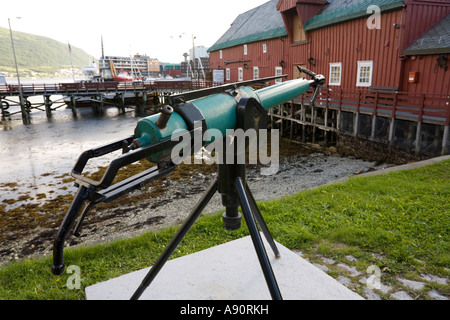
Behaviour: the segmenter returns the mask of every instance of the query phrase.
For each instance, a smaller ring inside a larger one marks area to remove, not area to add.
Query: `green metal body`
[[[215,94],[191,101],[200,111],[205,118],[208,129],[215,129],[220,130],[224,136],[227,129],[236,129],[236,108],[238,103],[233,96],[227,93]],[[291,100],[308,91],[310,86],[310,82],[304,79],[298,79],[285,82],[255,91],[252,87],[242,87],[238,89],[250,98],[255,98],[262,106],[266,110]],[[140,120],[137,125],[135,132],[135,137],[142,147],[159,142],[171,138],[173,132],[178,129],[188,130],[186,123],[180,115],[174,112],[171,117],[165,129],[159,129],[155,124],[160,115],[158,114]]]

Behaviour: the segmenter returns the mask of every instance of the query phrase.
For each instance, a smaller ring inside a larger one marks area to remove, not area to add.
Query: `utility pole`
[[[10,18],[8,18],[9,29],[10,31],[10,35],[12,46],[16,70],[20,97],[19,96],[20,101],[20,105],[22,114],[23,123],[26,125],[30,124],[30,121],[28,113],[26,109],[25,102],[23,95],[23,92],[21,84],[20,79],[17,61],[14,42],[12,30],[10,20]],[[21,17],[17,17],[17,19],[21,19]]]

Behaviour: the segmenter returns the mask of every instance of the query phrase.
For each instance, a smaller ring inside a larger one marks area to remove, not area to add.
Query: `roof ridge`
[[[371,14],[367,12],[367,8],[371,5],[375,5],[381,8],[382,11],[397,9],[403,6],[403,0],[364,0],[362,1],[354,1],[350,4],[344,3],[346,5],[332,10],[329,8],[333,8],[332,4],[338,2],[332,2],[324,8],[322,12],[313,17],[304,23],[305,30],[308,31],[349,20],[358,19]]]

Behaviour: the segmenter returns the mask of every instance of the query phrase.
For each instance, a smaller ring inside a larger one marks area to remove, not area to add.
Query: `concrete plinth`
[[[247,237],[167,262],[153,282],[143,294],[140,300],[270,300],[271,297],[250,237]],[[283,299],[288,300],[360,300],[364,298],[350,290],[325,273],[302,258],[297,254],[277,243],[282,258],[276,259],[269,245],[265,242],[266,247]],[[101,283],[86,288],[86,299],[91,300],[129,300],[148,272],[148,268]]]

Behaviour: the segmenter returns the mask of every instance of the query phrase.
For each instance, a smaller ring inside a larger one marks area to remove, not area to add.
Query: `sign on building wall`
[[[224,70],[213,70],[213,82],[218,83],[224,83]]]

